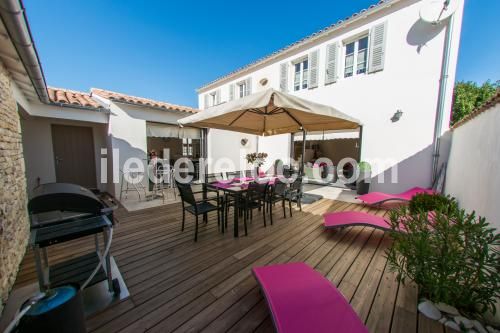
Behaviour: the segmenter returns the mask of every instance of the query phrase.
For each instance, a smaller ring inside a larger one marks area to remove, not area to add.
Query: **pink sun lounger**
[[[386,231],[391,230],[388,218],[362,212],[352,211],[344,211],[342,212],[333,212],[324,214],[324,223],[325,229],[331,229],[358,226],[368,226]],[[431,211],[427,213],[428,218],[432,225],[435,218],[435,213]],[[399,231],[404,232],[406,229],[402,219],[399,227]]]
[[[381,192],[373,192],[355,197],[362,201],[366,204],[371,205],[381,204],[387,201],[409,201],[417,194],[422,193],[426,193],[431,194],[436,193],[432,190],[418,187],[414,187],[404,192],[397,194],[389,194]]]
[[[345,211],[343,212],[336,212],[324,214],[324,225],[326,229],[330,229],[346,227],[359,226],[369,226],[380,229],[385,230],[390,230],[390,226],[388,221],[383,217],[362,212],[352,211]]]
[[[277,332],[284,333],[294,333],[313,332],[317,333],[328,332],[339,332],[368,333],[367,329],[344,297],[330,281],[304,263],[289,263],[262,267],[256,267],[252,270],[263,291],[269,307]]]

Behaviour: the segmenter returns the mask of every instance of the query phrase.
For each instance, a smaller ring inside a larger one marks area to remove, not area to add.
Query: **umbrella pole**
[[[207,194],[208,172],[208,163],[207,165],[208,159],[208,129],[205,128],[201,130],[201,134],[202,140],[201,139],[202,146],[203,170],[203,186],[202,184],[203,190],[202,189],[203,194],[203,199],[207,199]]]
[[[305,160],[304,162],[306,147],[306,132],[307,131],[303,130],[303,140],[302,155],[301,168],[300,173],[302,177],[304,176]]]

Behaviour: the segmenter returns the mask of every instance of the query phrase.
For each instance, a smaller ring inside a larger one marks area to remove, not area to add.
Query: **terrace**
[[[388,212],[346,202],[323,199],[312,204],[303,206],[303,212],[294,209],[293,218],[283,219],[279,203],[274,209],[275,223],[264,228],[260,213],[249,224],[248,237],[233,238],[231,222],[225,235],[218,230],[214,214],[209,214],[208,225],[201,225],[198,242],[193,242],[193,218],[188,216],[185,232],[181,232],[181,204],[175,204],[133,212],[120,208],[115,213],[116,229],[112,252],[130,291],[131,297],[87,319],[87,327],[90,332],[147,331],[165,332],[170,331],[249,331],[270,332],[274,330],[268,307],[250,270],[255,266],[297,261],[306,262],[334,283],[347,299],[371,332],[443,332],[443,325],[417,314],[417,288],[413,285],[399,285],[386,264],[385,252],[392,241],[388,234],[372,228],[355,227],[329,231],[324,230],[322,214],[331,211],[356,210],[382,215]],[[51,247],[48,254],[54,263],[89,251],[94,245],[92,237]],[[25,257],[16,281],[16,288],[36,282],[33,254],[29,252]]]

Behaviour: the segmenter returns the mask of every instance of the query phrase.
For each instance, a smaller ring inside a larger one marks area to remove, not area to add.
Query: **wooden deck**
[[[416,310],[417,290],[414,285],[399,285],[386,265],[385,252],[392,240],[384,232],[370,228],[356,227],[335,231],[325,231],[322,226],[322,214],[328,211],[357,210],[383,215],[385,211],[370,209],[359,205],[327,200],[321,200],[310,205],[304,205],[304,212],[294,211],[293,218],[283,219],[280,205],[275,206],[275,224],[264,228],[260,213],[249,226],[249,237],[233,238],[232,227],[224,234],[219,233],[214,215],[200,229],[198,243],[193,242],[193,218],[188,215],[186,231],[180,232],[181,206],[177,204],[129,213],[120,208],[116,213],[116,225],[112,252],[128,286],[131,297],[88,319],[87,323],[89,332],[171,332],[199,331],[214,332],[270,332],[274,330],[267,306],[251,273],[251,267],[293,261],[303,261],[314,267],[334,283],[349,301],[371,332],[445,332],[443,326],[418,315]],[[52,262],[87,252],[93,247],[93,238],[64,244],[50,248],[49,257]],[[36,280],[32,253],[28,252],[16,282],[19,287]],[[332,331],[336,325],[332,319]]]

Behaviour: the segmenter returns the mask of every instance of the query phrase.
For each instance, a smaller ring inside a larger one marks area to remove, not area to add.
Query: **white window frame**
[[[368,33],[363,34],[350,39],[343,42],[343,78],[349,78],[364,75],[368,73],[368,61],[370,42]],[[359,45],[360,40],[365,38],[367,39],[366,54],[365,64],[364,68],[364,72],[358,73],[359,68],[358,67]],[[352,70],[352,75],[346,76],[347,70],[346,62],[347,56],[347,45],[354,43],[353,59]]]
[[[209,94],[210,98],[209,103],[210,106],[216,106],[217,104],[217,91],[214,91]]]
[[[193,156],[193,143],[191,138],[183,138],[182,141],[182,152],[183,156]]]
[[[237,95],[238,99],[246,96],[245,93],[247,89],[246,85],[246,81],[244,80],[245,81],[241,81],[236,84],[237,88]]]
[[[292,85],[293,91],[298,91],[308,89],[309,83],[309,79],[308,74],[309,76],[310,65],[308,61],[308,56],[307,56],[294,60],[292,63],[292,72],[293,76]],[[299,86],[297,90],[296,88],[296,65],[298,65],[298,63],[300,67],[299,76]],[[304,64],[307,60],[307,68],[305,74],[304,71]],[[304,85],[305,82],[305,87]]]

